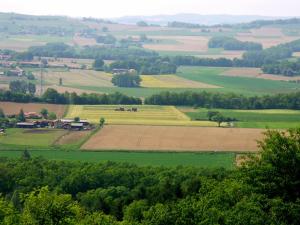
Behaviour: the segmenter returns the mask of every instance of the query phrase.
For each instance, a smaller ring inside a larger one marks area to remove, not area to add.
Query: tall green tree
[[[127,73],[126,74],[122,74],[114,75],[112,79],[112,83],[116,86],[121,87],[139,87],[140,85],[141,79],[139,75],[135,75]]]
[[[32,95],[34,95],[36,92],[36,85],[32,83],[28,83],[28,92]]]
[[[25,197],[24,207],[21,220],[22,224],[49,225],[60,225],[58,224],[71,225],[75,224],[80,219],[81,215],[81,210],[78,204],[72,199],[71,195],[57,194],[50,192],[46,186],[40,189],[32,192]]]
[[[26,120],[25,115],[23,109],[21,109],[17,117],[17,120],[20,122],[25,122]]]

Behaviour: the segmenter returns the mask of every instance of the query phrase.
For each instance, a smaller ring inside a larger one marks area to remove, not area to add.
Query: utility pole
[[[42,97],[43,91],[43,63],[41,63],[40,66],[40,94]]]

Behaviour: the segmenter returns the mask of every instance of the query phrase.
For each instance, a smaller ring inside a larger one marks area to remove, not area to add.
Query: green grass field
[[[0,135],[0,144],[3,145],[10,146],[8,145],[16,146],[14,145],[26,146],[30,146],[43,147],[50,146],[61,136],[67,132],[65,130],[47,129],[20,129],[16,128],[14,129],[7,129],[6,134],[2,135]]]
[[[36,157],[40,156],[46,158],[46,159],[57,160],[84,161],[89,162],[101,162],[112,161],[119,162],[136,164],[142,166],[194,166],[199,167],[212,168],[223,167],[229,169],[233,169],[235,164],[235,153],[158,153],[152,152],[154,153],[145,152],[147,153],[129,152],[99,152],[61,151],[30,151],[31,157]],[[22,151],[0,151],[0,157],[17,158],[21,157]]]
[[[284,129],[291,128],[300,127],[300,111],[294,110],[237,110],[215,109],[198,109],[193,112],[186,112],[186,115],[190,117],[193,120],[207,120],[207,111],[218,111],[227,117],[235,118],[239,121],[234,123],[236,126],[242,128],[261,128],[280,129]],[[187,111],[187,108],[182,108],[182,111]]]
[[[131,124],[140,125],[174,125],[197,126],[215,126],[215,124],[211,122],[205,121],[191,121],[189,117],[172,106],[152,106],[148,105],[130,106],[121,106],[127,109],[131,109],[133,107],[137,107],[139,112],[130,112],[126,111],[124,112],[114,110],[120,107],[116,105],[99,105],[95,106],[81,105],[73,105],[69,107],[66,118],[70,118],[79,117],[83,119],[86,119],[94,123],[99,123],[100,118],[103,117],[105,118],[107,124],[124,124],[133,125]]]
[[[223,88],[216,91],[230,92],[234,92],[247,95],[257,95],[270,94],[300,91],[300,84],[281,81],[277,81],[261,79],[257,78],[235,77],[222,76],[221,73],[228,69],[226,68],[202,67],[180,67],[178,70],[177,75],[186,79],[202,82],[223,87]]]

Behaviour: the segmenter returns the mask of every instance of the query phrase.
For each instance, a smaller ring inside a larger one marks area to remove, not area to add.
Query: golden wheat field
[[[147,125],[168,125],[191,126],[216,126],[216,123],[205,121],[193,121],[188,117],[173,106],[150,106],[146,105],[132,106],[106,105],[96,105],[92,106],[86,105],[71,105],[65,118],[70,118],[79,117],[82,119],[86,119],[94,123],[98,123],[101,117],[105,118],[107,124],[124,124]],[[137,112],[127,111],[128,110],[134,108],[132,107],[136,107],[138,111]],[[117,111],[115,110],[121,107],[124,107],[126,111]]]

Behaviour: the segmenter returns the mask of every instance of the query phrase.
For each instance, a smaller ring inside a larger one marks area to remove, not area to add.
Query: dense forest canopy
[[[138,105],[142,103],[141,99],[133,97],[128,96],[117,92],[112,94],[99,94],[93,93],[89,94],[83,93],[79,95],[74,92],[71,93],[67,92],[63,93],[59,93],[54,89],[48,88],[42,96],[38,97],[31,94],[26,94],[18,92],[6,91],[0,91],[0,101],[25,102],[23,103],[34,102],[42,102],[56,104],[77,104],[90,105],[105,104],[109,105],[116,104],[121,104]]]
[[[282,75],[289,76],[291,77],[300,75],[300,59],[299,59],[296,61],[295,62],[286,60],[277,62],[271,64],[267,64],[262,67],[262,69],[264,73]]]
[[[145,99],[145,104],[156,105],[167,105],[188,106],[192,106],[210,108],[239,109],[300,109],[300,92],[285,94],[268,95],[259,97],[257,96],[251,97],[247,97],[239,94],[231,93],[215,93],[203,92],[199,93],[188,91],[180,93],[170,92],[162,92],[158,94],[155,94]]]
[[[240,168],[229,171],[221,168],[208,170],[191,167],[166,168],[162,167],[138,167],[134,165],[108,162],[103,164],[73,162],[51,161],[40,158],[31,158],[29,151],[24,152],[22,158],[18,160],[0,159],[0,220],[2,224],[97,224],[140,225],[223,224],[281,224],[298,225],[300,221],[300,150],[299,146],[300,134],[300,129],[294,129],[287,133],[279,131],[270,131],[266,134],[266,138],[260,145],[261,150],[258,155],[249,156]]]

